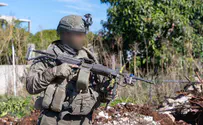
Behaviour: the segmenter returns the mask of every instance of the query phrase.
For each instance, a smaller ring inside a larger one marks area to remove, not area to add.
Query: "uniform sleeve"
[[[30,70],[26,79],[26,88],[28,92],[28,93],[33,94],[37,94],[45,90],[46,88],[55,77],[54,76],[51,70],[53,70],[53,68],[50,68],[47,66],[42,62],[38,62],[34,64],[30,67]]]

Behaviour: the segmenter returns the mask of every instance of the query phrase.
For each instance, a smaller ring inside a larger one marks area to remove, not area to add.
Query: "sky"
[[[91,13],[93,18],[93,24],[90,28],[90,31],[96,32],[102,28],[101,24],[100,23],[101,20],[106,20],[107,16],[106,10],[107,12],[108,5],[100,3],[100,0],[0,0],[0,3],[4,3],[8,4],[8,6],[0,7],[0,15],[3,15],[14,16],[18,18],[28,19],[32,21],[31,26],[31,32],[34,34],[39,31],[47,29],[56,29],[58,23],[62,17],[67,15],[74,14],[80,15],[82,16],[86,14],[87,13]]]

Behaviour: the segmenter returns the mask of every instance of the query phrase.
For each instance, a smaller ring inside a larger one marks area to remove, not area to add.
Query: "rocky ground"
[[[21,119],[14,118],[9,116],[6,116],[2,118],[0,118],[0,125],[36,125],[37,123],[38,116],[40,115],[40,111],[32,111],[30,115],[25,117]]]
[[[104,110],[104,107],[99,108],[94,114],[93,117],[94,125],[141,125],[189,125],[182,121],[174,121],[166,114],[161,114],[157,112],[152,110],[149,106],[145,105],[146,106],[140,106],[128,103],[124,104],[124,103],[120,104],[115,105],[117,106],[112,107],[108,107],[107,110]],[[12,117],[7,116],[2,118],[0,118],[0,125],[36,125],[37,119],[40,113],[39,111],[33,111],[30,116],[25,117],[21,119],[16,119]]]
[[[190,84],[192,85],[187,85],[183,91],[177,92],[177,96],[173,98],[167,98],[158,109],[154,108],[150,106],[146,105],[141,106],[129,103],[124,103],[118,104],[112,107],[107,107],[107,110],[104,109],[104,107],[101,107],[93,113],[93,124],[96,125],[203,125],[203,110],[202,112],[203,106],[203,84]],[[33,111],[30,116],[27,116],[21,119],[16,119],[12,117],[6,116],[2,118],[0,118],[0,125],[36,125],[38,116],[39,116],[40,112],[38,111]]]
[[[168,114],[172,119],[177,120],[184,120],[184,121],[193,125],[203,125],[203,84],[201,83],[197,83],[199,84],[190,84],[185,86],[184,90],[177,92],[177,96],[173,98],[168,98],[163,102],[158,111],[164,114]]]
[[[149,106],[145,105],[146,106],[140,106],[128,103],[126,104],[122,103],[124,104],[119,104],[113,107],[108,107],[107,110],[103,110],[105,109],[103,108],[98,109],[95,113],[94,120],[94,124],[97,125],[137,125],[175,125],[175,124],[168,115],[164,114],[161,114],[157,112],[152,110]]]

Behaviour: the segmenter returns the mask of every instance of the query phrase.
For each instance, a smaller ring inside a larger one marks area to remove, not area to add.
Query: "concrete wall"
[[[8,93],[13,93],[13,66],[11,65],[0,65],[0,95]],[[28,66],[24,65],[16,65],[16,75],[17,91],[18,91],[23,88],[23,87],[25,84],[24,79],[26,75],[26,70]]]

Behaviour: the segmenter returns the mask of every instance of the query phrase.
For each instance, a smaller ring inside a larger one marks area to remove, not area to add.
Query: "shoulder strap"
[[[86,51],[89,57],[90,58],[94,60],[96,62],[94,63],[99,63],[96,57],[91,51],[84,47],[82,49]]]
[[[61,41],[59,40],[52,42],[52,45],[51,43],[47,50],[48,52],[49,50],[53,52],[52,53],[56,55],[61,54],[63,54],[63,50],[62,49],[58,47],[58,43]]]

